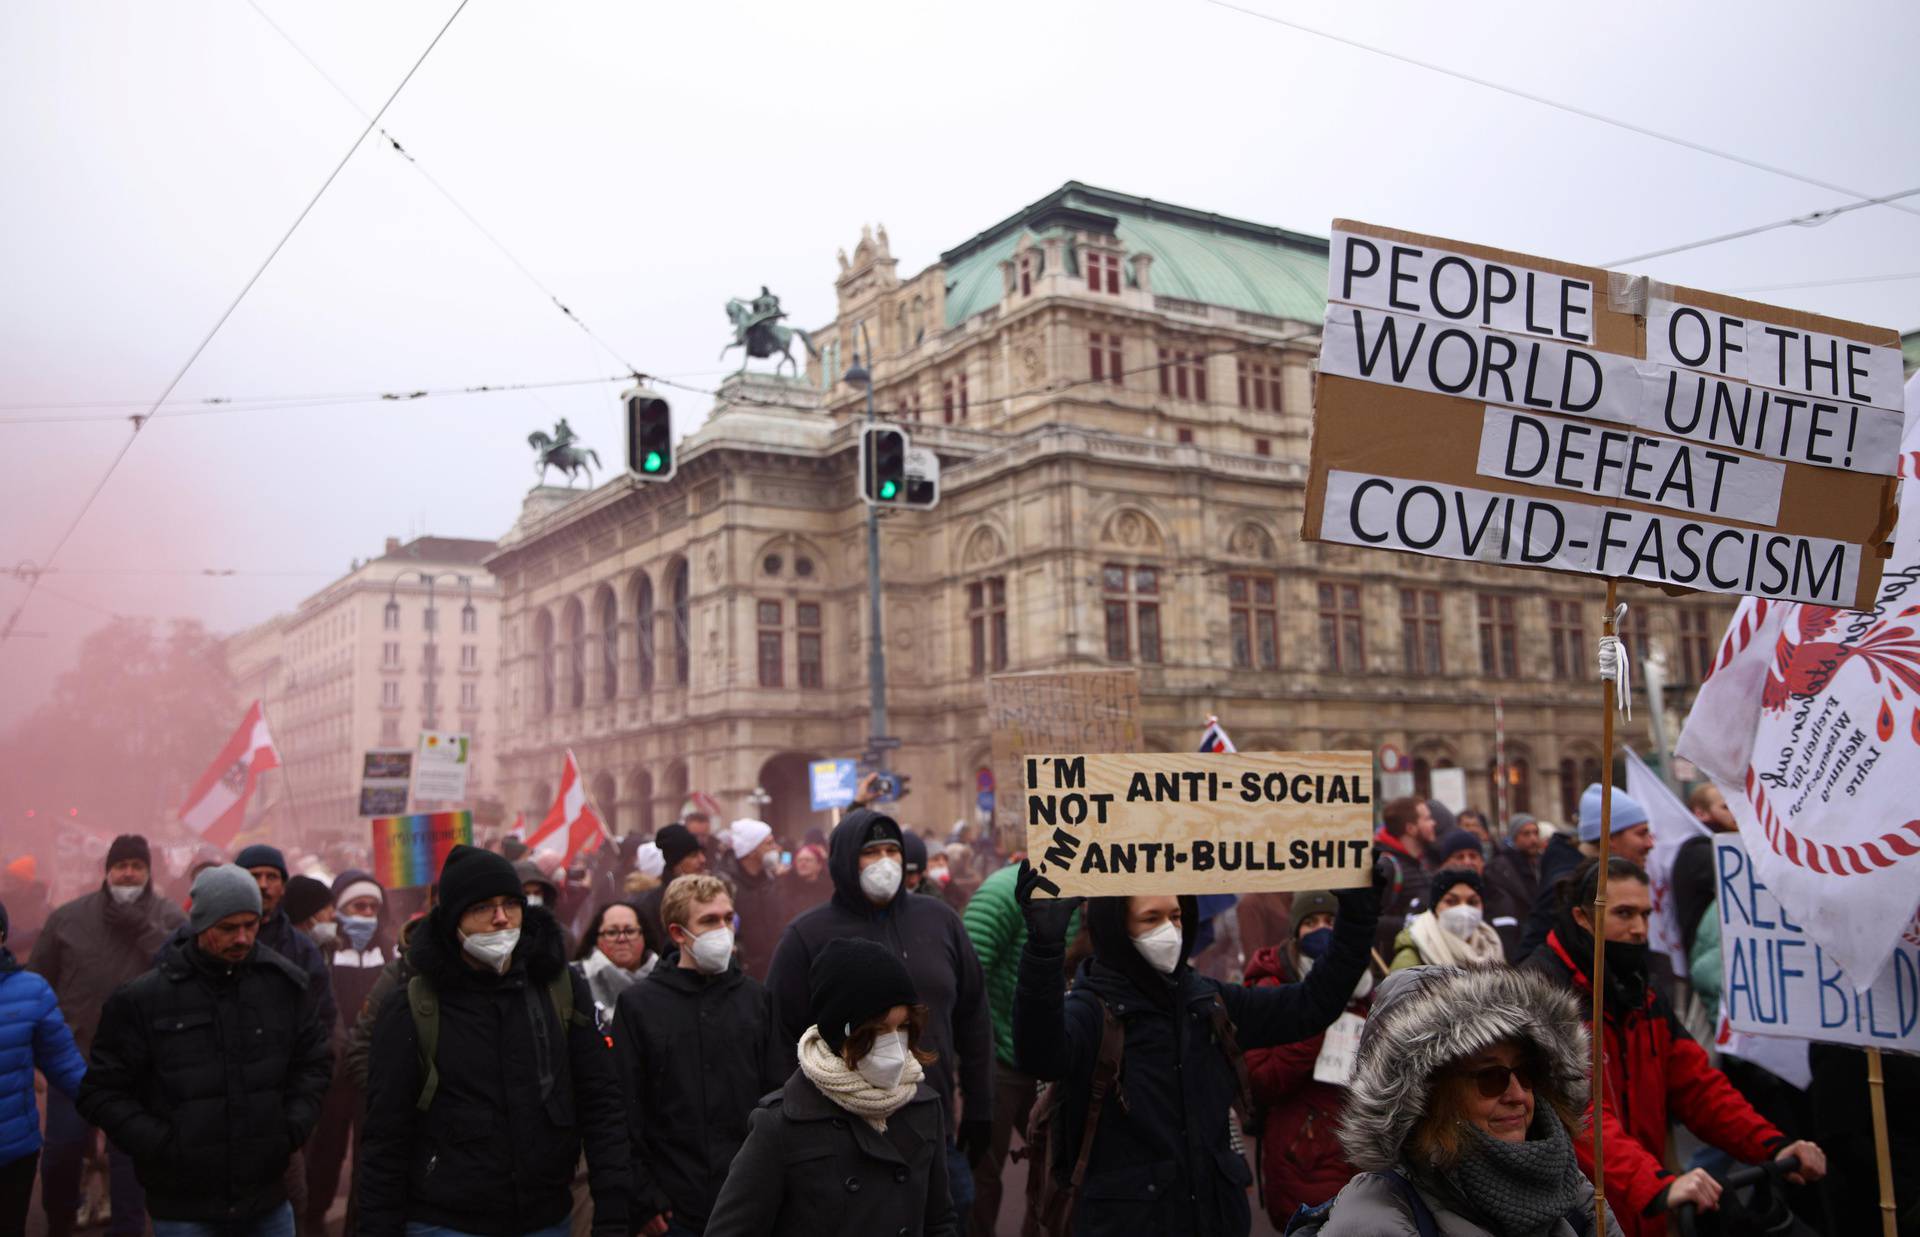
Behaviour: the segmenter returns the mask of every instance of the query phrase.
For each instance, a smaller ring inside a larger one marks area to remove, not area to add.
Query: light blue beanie
[[[1581,798],[1579,817],[1579,837],[1582,842],[1598,842],[1601,834],[1601,802],[1602,790],[1600,784],[1594,783],[1587,787]],[[1612,792],[1611,813],[1611,830],[1614,834],[1649,821],[1645,807],[1617,787]]]

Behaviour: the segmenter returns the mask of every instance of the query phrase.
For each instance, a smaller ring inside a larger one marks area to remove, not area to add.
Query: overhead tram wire
[[[1764,285],[1736,287],[1720,289],[1727,294],[1757,293],[1831,287],[1852,286],[1920,279],[1920,271],[1900,273],[1837,278]]]
[[[461,387],[403,389],[391,391],[250,397],[211,397],[149,413],[147,419],[171,420],[179,417],[290,409],[311,409],[369,403],[409,403],[427,399],[496,394],[631,382],[633,376],[624,373],[597,377],[522,383],[480,384]],[[102,413],[98,415],[0,417],[0,424],[86,424],[129,419],[122,413]],[[87,409],[138,406],[147,407],[146,401],[80,401],[67,403],[0,405],[0,409]]]
[[[1609,268],[1670,256],[1791,226],[1813,227],[1822,225],[1841,215],[1875,205],[1890,204],[1903,199],[1920,196],[1920,186],[1880,197],[1831,207],[1658,250],[1609,261],[1603,264]]]
[[[381,137],[427,181],[442,197],[564,316],[588,336],[592,341],[637,379],[642,372],[617,351],[554,292],[434,176],[389,130],[382,127],[377,130]],[[354,97],[343,87],[282,27],[254,0],[248,0],[249,7],[356,112],[376,123],[378,118],[370,116]]]
[[[1897,195],[1879,197],[1689,139],[1624,120],[1364,42],[1228,0],[1202,0],[1211,5],[1383,57],[1562,112],[1753,169],[1851,197],[1866,205],[1885,205],[1908,214],[1920,216],[1920,209],[1896,204]]]
[[[44,561],[50,566],[56,560],[120,466],[148,420],[161,408],[328,190],[354,154],[428,58],[470,0],[461,0],[367,125],[348,148],[314,194],[167,385],[145,414],[132,417],[132,431]],[[38,575],[28,582],[27,593],[0,628],[0,645],[6,642],[39,585]]]

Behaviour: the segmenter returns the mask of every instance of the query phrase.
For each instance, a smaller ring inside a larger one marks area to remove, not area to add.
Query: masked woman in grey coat
[[[1591,1237],[1594,1230],[1593,1190],[1577,1165],[1573,1144],[1586,1104],[1587,1035],[1572,995],[1530,974],[1502,968],[1468,970],[1424,965],[1392,974],[1377,989],[1361,1042],[1339,1137],[1351,1163],[1360,1170],[1335,1199],[1328,1214],[1293,1230],[1328,1237]],[[1608,1237],[1621,1233],[1609,1212]]]

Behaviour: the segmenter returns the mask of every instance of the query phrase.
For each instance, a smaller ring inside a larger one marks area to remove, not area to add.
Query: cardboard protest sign
[[[408,748],[367,750],[363,758],[363,777],[359,802],[359,815],[366,817],[382,817],[398,815],[408,810],[414,754]]]
[[[1303,536],[1307,539],[1618,578],[1681,588],[1866,608],[1875,596],[1892,524],[1893,475],[1902,427],[1899,338],[1894,332],[1544,259],[1358,223],[1335,221]]]
[[[471,811],[459,811],[391,816],[370,821],[375,878],[387,889],[425,886],[436,880],[448,854],[456,844],[472,845],[473,821]]]
[[[997,786],[1016,789],[1022,785],[1022,763],[1029,752],[1113,753],[1134,751],[1141,746],[1139,677],[1136,669],[1001,674],[989,678],[987,708]],[[1023,847],[1026,824],[1023,801],[1015,794],[997,795],[994,809],[995,833],[1008,853]]]
[[[1373,821],[1372,753],[1360,751],[1205,754],[1029,755],[1021,763],[1021,802],[1026,824],[1025,845],[1045,893],[1058,895],[1195,894],[1354,887],[1370,880]]]
[[[1731,1031],[1920,1053],[1920,940],[1900,939],[1875,983],[1859,992],[1837,958],[1814,940],[1761,881],[1738,836],[1725,834],[1714,836],[1717,902],[1715,912],[1720,920],[1723,981],[1720,1012]]]

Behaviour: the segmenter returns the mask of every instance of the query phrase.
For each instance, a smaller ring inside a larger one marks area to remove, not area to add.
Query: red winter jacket
[[[1245,1053],[1254,1102],[1265,1113],[1260,1150],[1266,1207],[1276,1229],[1283,1229],[1300,1206],[1317,1204],[1335,1197],[1353,1176],[1336,1136],[1336,1125],[1347,1094],[1346,1088],[1313,1080],[1313,1069],[1324,1039],[1324,1032],[1308,1039]],[[1246,982],[1249,987],[1270,986],[1293,982],[1296,978],[1278,946],[1260,949],[1247,964]],[[1370,997],[1349,1003],[1348,1010],[1364,1017],[1371,1003]]]
[[[1646,1216],[1645,1209],[1675,1177],[1665,1167],[1670,1119],[1678,1120],[1703,1141],[1746,1163],[1769,1160],[1785,1138],[1740,1095],[1678,1022],[1664,1001],[1649,988],[1642,1007],[1622,1011],[1609,1003],[1606,1009],[1604,1103],[1602,1109],[1606,1195],[1626,1237],[1664,1237],[1667,1231],[1665,1215]],[[1583,998],[1583,1015],[1591,1009],[1590,957],[1578,958],[1563,943],[1557,927],[1526,964],[1570,985]],[[1592,1151],[1590,1136],[1575,1140],[1581,1169],[1591,1175]]]

